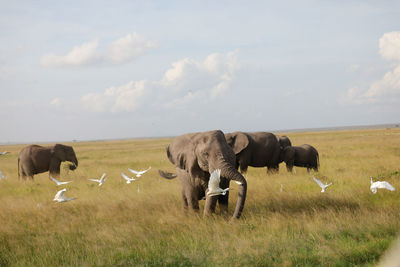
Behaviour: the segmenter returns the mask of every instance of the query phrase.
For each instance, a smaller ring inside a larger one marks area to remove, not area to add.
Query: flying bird
[[[103,173],[103,174],[100,179],[89,179],[87,180],[93,181],[99,183],[98,187],[99,186],[102,186],[106,180],[105,175],[106,177],[106,173]]]
[[[66,198],[64,195],[64,194],[66,191],[66,189],[65,188],[57,192],[53,200],[53,201],[60,202],[65,202],[70,201],[76,199],[74,198]]]
[[[222,190],[219,186],[220,180],[220,175],[221,171],[222,170],[219,169],[215,170],[211,173],[208,185],[208,190],[207,195],[210,196],[225,195],[228,190],[229,192],[229,188],[223,189]]]
[[[389,183],[385,181],[379,181],[373,182],[373,179],[371,175],[370,180],[371,178],[371,184],[370,189],[372,192],[372,193],[376,194],[378,188],[385,189],[392,191],[395,191],[395,188]]]
[[[152,168],[150,166],[148,169],[140,171],[138,171],[128,168],[129,171],[136,175],[137,178],[141,177],[141,176],[149,170]]]
[[[54,178],[50,175],[50,177],[57,185],[58,186],[66,184],[73,182],[71,181],[67,181],[63,182],[59,181],[58,180]]]
[[[333,183],[328,184],[324,184],[319,180],[314,177],[313,178],[314,180],[321,188],[322,189],[321,192],[325,192],[326,188],[332,184]]]
[[[135,178],[131,178],[126,175],[123,173],[121,173],[122,177],[125,179],[127,184],[130,184],[131,182],[137,180]]]

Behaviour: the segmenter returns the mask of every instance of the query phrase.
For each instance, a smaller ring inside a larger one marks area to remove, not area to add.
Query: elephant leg
[[[185,191],[185,198],[187,202],[189,210],[192,211],[198,212],[199,210],[199,206],[197,197],[197,193],[196,195],[195,192],[194,188],[190,187],[187,187]]]
[[[286,167],[288,172],[292,172],[293,170],[293,165],[290,165],[286,164]]]
[[[277,166],[267,166],[267,174],[274,174],[279,173],[279,165]]]
[[[225,195],[220,195],[218,198],[219,207],[222,213],[227,213],[228,211],[229,194],[229,190]]]
[[[225,195],[219,195],[218,198],[219,207],[222,213],[227,213],[228,211],[229,193],[229,191],[227,191]],[[224,188],[229,188],[230,181],[227,179],[221,179],[220,186],[221,188],[226,189]]]
[[[186,197],[186,195],[183,189],[182,188],[182,192],[183,206],[183,210],[186,211],[188,210],[188,201]]]
[[[60,169],[61,161],[57,159],[53,158],[50,162],[49,169],[49,174],[56,178],[59,177],[60,173]]]
[[[28,161],[21,164],[22,176],[22,177],[25,181],[27,177],[31,178],[32,181],[33,179],[34,171],[34,167],[32,162],[30,161]]]
[[[217,196],[207,196],[206,198],[206,202],[204,208],[204,216],[206,216],[215,212],[215,209],[217,200]]]
[[[25,172],[23,167],[22,166],[21,164],[21,175],[23,180],[26,180],[27,178],[27,176]]]
[[[191,196],[187,196],[187,199],[190,212],[191,211],[198,212],[199,210],[199,204],[197,199],[192,195]]]
[[[177,175],[178,177],[181,182],[182,186],[182,190],[183,206],[185,210],[196,211],[200,210],[199,209],[198,201],[198,197],[195,191],[195,187],[191,183],[190,175],[185,171],[181,169],[177,168],[176,167]]]

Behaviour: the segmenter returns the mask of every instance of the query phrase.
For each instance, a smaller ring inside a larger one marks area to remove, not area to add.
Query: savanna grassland
[[[375,195],[369,190],[370,176],[389,182],[400,190],[400,129],[379,129],[327,132],[287,133],[294,146],[307,143],[316,147],[320,154],[320,172],[314,175],[324,182],[334,182],[324,194],[304,168],[296,168],[296,174],[287,173],[284,163],[280,165],[280,174],[267,175],[265,168],[250,168],[247,175],[248,195],[242,218],[232,224],[229,220],[236,202],[237,185],[231,182],[230,215],[220,215],[218,208],[215,216],[204,218],[200,215],[182,213],[181,187],[179,180],[166,180],[158,176],[157,170],[161,168],[168,171],[175,171],[166,156],[165,148],[171,139],[150,139],[140,140],[68,143],[75,149],[80,165],[75,171],[69,171],[65,162],[62,166],[61,180],[73,180],[67,187],[66,196],[78,198],[68,203],[56,203],[52,200],[59,187],[49,180],[48,173],[37,175],[34,181],[19,181],[17,173],[17,156],[23,145],[0,146],[0,151],[12,152],[0,158],[0,169],[7,178],[0,180],[0,266],[223,266],[373,266],[396,237],[400,224],[400,191],[379,190]],[[127,168],[144,169],[149,166],[153,168],[137,181],[127,185],[121,178],[121,172],[128,174]],[[101,188],[86,179],[100,177],[105,171],[108,179]]]

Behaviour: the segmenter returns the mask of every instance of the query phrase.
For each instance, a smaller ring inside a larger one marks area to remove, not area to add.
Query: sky
[[[390,1],[159,1],[0,1],[0,143],[19,143],[174,136],[186,133],[219,129],[225,132],[240,131],[273,131],[290,129],[382,124],[400,122],[400,1]]]

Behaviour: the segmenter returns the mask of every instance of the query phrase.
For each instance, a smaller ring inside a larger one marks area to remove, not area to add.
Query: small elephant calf
[[[306,167],[309,173],[312,169],[318,172],[319,164],[319,155],[317,150],[313,146],[306,144],[299,146],[288,146],[284,148],[281,152],[281,160],[285,162],[289,172],[292,172],[293,166]]]

